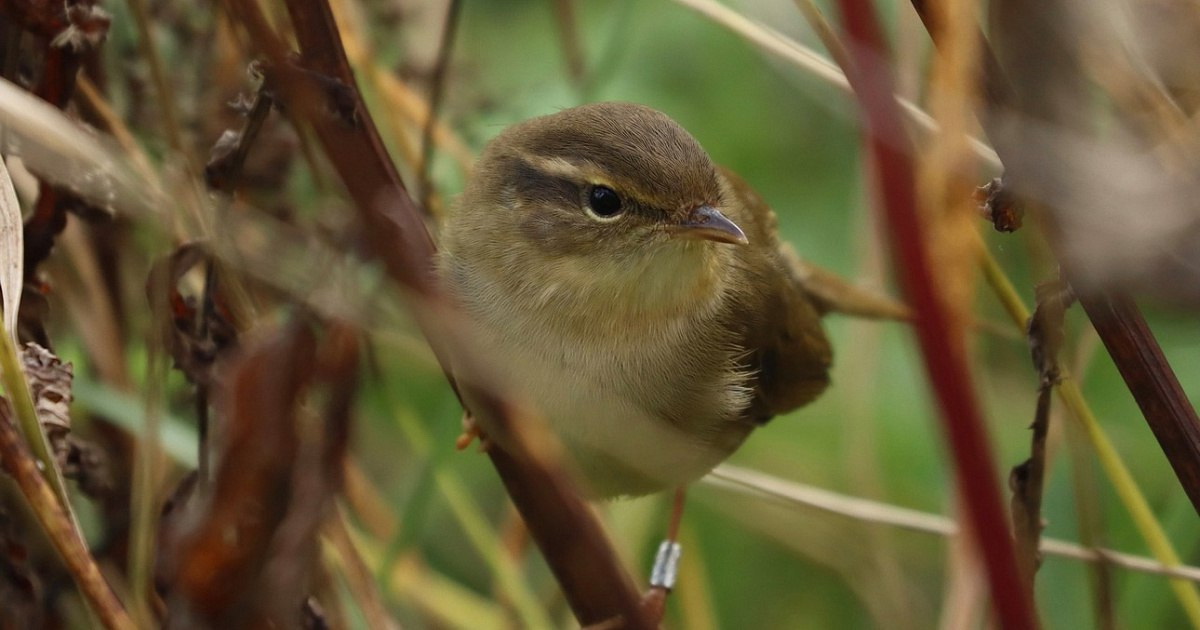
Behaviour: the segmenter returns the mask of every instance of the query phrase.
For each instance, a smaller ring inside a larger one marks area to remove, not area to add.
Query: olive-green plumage
[[[593,492],[599,496],[634,495],[693,481],[729,455],[756,425],[813,400],[827,386],[831,353],[816,309],[780,252],[773,212],[740,178],[715,166],[696,140],[666,115],[636,104],[606,103],[579,107],[514,125],[488,144],[462,197],[442,232],[441,276],[477,325],[478,344],[516,394],[539,409],[562,439]]]

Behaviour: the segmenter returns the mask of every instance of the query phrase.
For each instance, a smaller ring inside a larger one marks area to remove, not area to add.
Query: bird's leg
[[[685,504],[686,487],[680,485],[675,492],[673,506],[666,539],[660,545],[651,572],[648,591],[642,597],[642,608],[649,618],[657,624],[664,617],[666,598],[675,585],[682,549],[678,541],[678,534]]]
[[[682,548],[677,541],[684,506],[686,487],[681,486],[676,489],[667,537],[660,545],[651,572],[649,583],[650,587],[643,596],[640,603],[643,619],[656,627],[660,625],[665,613],[666,598],[675,585]],[[586,626],[582,630],[613,630],[627,626],[624,619],[618,616],[599,623]]]
[[[477,437],[479,440],[479,452],[486,452],[493,446],[493,442],[485,435],[469,412],[464,412],[462,419],[463,432],[455,439],[455,446],[458,451],[465,450]]]

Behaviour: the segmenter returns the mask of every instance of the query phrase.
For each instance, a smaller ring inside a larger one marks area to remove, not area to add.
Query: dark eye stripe
[[[570,180],[554,174],[547,173],[518,158],[512,158],[512,164],[499,166],[501,172],[507,171],[513,174],[511,182],[518,197],[523,201],[530,204],[548,204],[568,207],[579,203],[580,185]]]

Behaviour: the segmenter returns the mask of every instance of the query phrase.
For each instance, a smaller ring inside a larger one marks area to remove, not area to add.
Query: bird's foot
[[[493,442],[485,434],[471,415],[465,413],[462,420],[463,432],[455,439],[455,448],[460,451],[467,449],[477,438],[479,441],[479,452],[486,452],[492,448]]]

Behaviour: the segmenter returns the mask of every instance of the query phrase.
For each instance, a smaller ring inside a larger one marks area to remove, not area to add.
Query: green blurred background
[[[749,42],[672,1],[656,0],[592,0],[572,3],[587,72],[583,86],[570,80],[553,3],[547,0],[466,0],[441,115],[475,151],[509,123],[590,101],[631,100],[666,111],[694,134],[716,160],[742,174],[777,210],[782,234],[807,260],[894,295],[890,262],[873,221],[854,104],[841,90],[755,49]],[[779,504],[699,483],[689,493],[681,587],[669,602],[667,624],[676,628],[929,628],[944,623],[952,602],[966,602],[974,628],[986,625],[986,601],[949,596],[953,540]],[[376,369],[363,394],[355,440],[355,460],[382,497],[385,516],[399,525],[379,536],[357,510],[349,510],[357,539],[391,612],[406,628],[519,627],[488,556],[508,553],[495,543],[511,532],[514,515],[486,456],[453,451],[461,412],[442,375],[419,346],[381,343],[373,358]],[[954,517],[953,476],[919,356],[907,326],[830,316],[826,323],[836,351],[832,387],[816,404],[774,421],[751,437],[730,463],[829,490]],[[1186,563],[1199,562],[1197,517],[1112,364],[1077,308],[1068,313],[1067,366],[1083,354],[1082,389]],[[1008,469],[1027,458],[1037,382],[1026,343],[980,280],[975,315],[1003,332],[981,330],[972,339],[976,387],[985,405],[997,462],[996,483],[1006,485]],[[1044,510],[1047,536],[1078,541],[1076,483],[1099,497],[1105,546],[1144,556],[1148,549],[1089,453],[1072,465],[1061,408],[1055,404]],[[435,53],[445,2],[363,2],[352,10],[382,66],[410,73],[415,86]],[[1094,618],[1089,570],[1079,561],[1047,557],[1037,580],[1039,611],[1048,628],[1092,627]],[[644,577],[666,526],[670,498],[659,496],[599,505],[614,539],[632,570]],[[1181,628],[1187,621],[1164,578],[1115,569],[1111,577],[1118,624],[1131,628]],[[985,241],[1028,302],[1034,285],[1055,275],[1033,225],[1013,235],[995,234],[981,220]],[[1198,392],[1200,330],[1192,319],[1148,305],[1151,324],[1190,395]],[[907,3],[879,3],[899,49],[902,90],[919,102],[929,45]],[[530,544],[517,553],[522,579],[563,628],[573,623],[544,564]],[[729,3],[781,32],[821,49],[790,0]],[[450,196],[462,188],[462,175],[448,156],[435,151],[434,182]],[[116,4],[112,48],[130,50],[129,17]],[[302,171],[289,189],[306,196],[314,185]],[[372,112],[381,118],[382,98],[364,81]],[[392,578],[391,567],[408,566],[415,583]],[[309,199],[314,208],[334,197],[327,193]],[[404,340],[411,330],[378,331]],[[360,626],[364,621],[348,604],[345,611]],[[979,184],[997,174],[979,169]],[[476,507],[484,521],[469,519]]]

